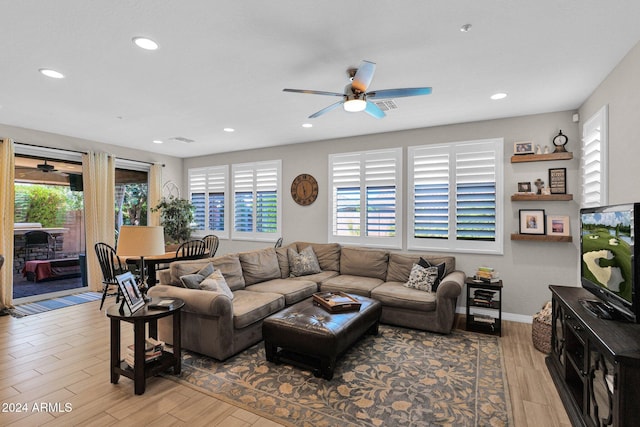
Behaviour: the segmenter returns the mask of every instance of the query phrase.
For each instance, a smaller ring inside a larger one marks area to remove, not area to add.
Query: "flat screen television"
[[[600,317],[628,321],[636,323],[640,322],[639,286],[640,282],[638,249],[634,244],[635,226],[640,224],[640,203],[626,204],[580,209],[580,233],[581,285],[599,299],[594,302],[586,300],[580,302],[589,310]]]

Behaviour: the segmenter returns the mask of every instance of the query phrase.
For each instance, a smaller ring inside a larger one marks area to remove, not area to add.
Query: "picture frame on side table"
[[[545,211],[542,209],[537,209],[531,210],[520,209],[519,214],[519,234],[538,235],[546,235]]]
[[[563,236],[570,236],[570,228],[569,223],[570,217],[563,215],[548,215],[546,221],[547,225],[546,227],[548,235]]]
[[[531,182],[518,182],[518,193],[531,193]]]
[[[131,313],[133,313],[145,305],[145,301],[137,285],[135,278],[131,272],[127,272],[116,276],[119,288],[123,295],[123,299],[126,303]]]
[[[566,168],[549,168],[549,185],[551,194],[566,194]]]
[[[514,145],[514,154],[517,155],[534,154],[534,150],[533,143],[530,141],[522,141],[520,142],[515,142]]]

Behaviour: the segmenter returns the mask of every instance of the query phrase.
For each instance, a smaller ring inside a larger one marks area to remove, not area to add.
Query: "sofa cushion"
[[[234,297],[233,293],[228,286],[224,277],[220,270],[215,270],[199,284],[199,289],[210,291],[216,291],[221,292],[231,299],[235,298]]]
[[[171,285],[183,287],[180,277],[185,275],[192,274],[196,273],[213,261],[209,259],[197,259],[199,260],[177,261],[173,262],[169,264],[170,277]]]
[[[296,242],[297,250],[300,251],[306,247],[311,246],[318,260],[320,267],[323,271],[340,271],[341,246],[337,243],[331,243],[325,244],[302,242]]]
[[[263,292],[253,292],[245,290],[239,290],[234,292],[233,307],[233,323],[235,329],[240,329],[262,320],[268,316],[284,308],[284,296],[280,294]]]
[[[444,262],[437,264],[433,264],[427,260],[426,261],[422,256],[417,264],[425,268],[436,267],[437,269],[437,276],[434,282],[431,287],[431,289],[434,293],[436,291],[441,281],[446,275],[446,266]]]
[[[280,278],[284,279],[290,276],[290,270],[288,256],[287,251],[289,247],[281,247],[276,249],[276,253],[280,270]]]
[[[436,310],[436,293],[425,292],[405,287],[403,282],[386,282],[372,290],[371,297],[381,302],[385,306],[427,312]]]
[[[355,248],[343,247],[341,251],[340,264],[340,275],[360,276],[380,279],[384,281],[387,275],[387,267],[389,256],[388,252],[380,250],[373,249]]]
[[[221,271],[224,277],[226,282],[231,290],[234,291],[245,288],[245,283],[243,273],[238,254],[229,254],[222,256],[213,258],[212,262],[215,268]]]
[[[290,271],[290,275],[294,277],[304,276],[312,274],[316,274],[322,271],[312,247],[308,246],[300,251],[299,254],[294,248],[288,248],[288,254]]]
[[[438,278],[438,267],[424,267],[418,264],[413,264],[413,266],[408,281],[403,285],[409,288],[415,289],[428,292],[434,292],[433,286]]]
[[[315,274],[299,277],[290,277],[291,280],[306,280],[315,282],[319,285],[325,281],[329,279],[339,275],[338,271],[322,271],[322,272]]]
[[[311,297],[318,289],[316,282],[306,280],[278,279],[275,279],[245,287],[245,290],[256,292],[265,292],[282,294],[285,298],[285,305],[289,306],[309,297]]]
[[[387,282],[400,282],[404,283],[408,281],[411,270],[414,263],[418,263],[421,257],[433,265],[445,263],[445,276],[455,270],[455,257],[451,256],[443,256],[402,254],[394,253],[390,253],[389,258],[388,269],[386,279]]]
[[[282,277],[275,248],[271,247],[262,249],[239,253],[240,261],[242,268],[245,284],[247,286],[257,283]]]
[[[371,295],[371,291],[384,282],[381,279],[369,277],[346,275],[339,275],[337,276],[326,280],[320,284],[320,290],[323,292],[346,292],[368,297]]]
[[[196,273],[189,274],[180,276],[180,282],[183,287],[193,289],[198,289],[202,281],[215,271],[212,263],[209,263],[201,269]]]

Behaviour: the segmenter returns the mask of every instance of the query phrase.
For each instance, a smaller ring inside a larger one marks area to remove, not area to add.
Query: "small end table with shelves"
[[[181,374],[181,317],[180,312],[185,303],[182,299],[172,298],[174,302],[166,308],[150,308],[148,303],[143,307],[132,313],[126,308],[121,312],[118,304],[109,307],[106,313],[110,320],[110,373],[111,383],[117,384],[121,375],[133,379],[135,394],[140,395],[144,393],[146,386],[146,379],[172,367],[175,375]],[[149,337],[157,338],[157,319],[172,316],[173,320],[173,352],[163,350],[162,355],[157,359],[146,363],[145,356],[146,327],[148,323]],[[125,322],[133,324],[134,332],[134,364],[133,368],[123,361],[120,354],[121,342],[120,322]]]
[[[503,285],[502,280],[495,282],[486,282],[467,277],[466,282],[466,330],[471,331],[492,334],[501,336],[502,304],[502,291]],[[485,295],[490,294],[495,296],[489,299],[481,298],[474,293],[478,290],[485,291]],[[479,313],[483,311],[490,314]]]

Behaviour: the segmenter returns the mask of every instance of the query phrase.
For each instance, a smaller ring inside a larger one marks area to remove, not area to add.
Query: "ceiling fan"
[[[47,163],[47,159],[46,161],[45,159],[43,164],[37,164],[37,169],[43,172],[47,173],[52,172],[56,172],[59,170],[55,169],[55,165],[51,165]]]
[[[311,90],[291,89],[286,88],[282,91],[289,92],[302,93],[342,97],[343,99],[309,116],[309,118],[316,118],[342,105],[345,111],[352,112],[358,112],[363,111],[376,118],[383,118],[386,114],[374,103],[367,99],[383,99],[427,95],[432,93],[432,87],[403,88],[376,90],[367,92],[375,71],[376,64],[369,61],[363,60],[358,68],[351,68],[347,70],[352,83],[345,86],[344,93],[331,92]]]

